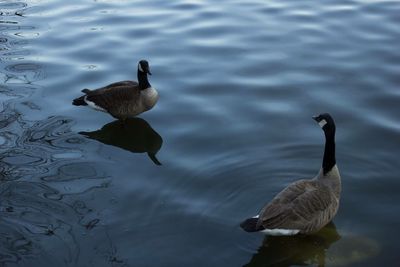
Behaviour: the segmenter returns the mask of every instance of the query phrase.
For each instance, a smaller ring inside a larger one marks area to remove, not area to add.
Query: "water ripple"
[[[79,148],[85,140],[77,134],[70,131],[71,121],[65,118],[55,117],[33,123],[22,120],[18,113],[7,108],[1,113],[2,119],[1,135],[3,142],[1,147],[2,153],[0,160],[1,177],[0,192],[2,220],[0,222],[0,232],[3,242],[0,251],[2,264],[13,263],[24,265],[46,257],[46,262],[57,262],[61,259],[71,265],[79,259],[80,246],[77,242],[77,226],[91,231],[99,223],[99,219],[94,217],[82,201],[76,202],[71,206],[65,199],[75,195],[84,194],[108,186],[108,178],[90,163],[82,161],[83,153]],[[42,255],[48,253],[50,243],[63,251],[52,255]],[[19,136],[15,134],[17,129],[22,132]]]
[[[399,123],[398,116],[400,56],[397,51],[400,38],[399,18],[399,1],[272,1],[250,0],[194,1],[190,0],[168,1],[75,1],[71,4],[45,0],[10,1],[0,0],[0,98],[4,104],[0,117],[0,147],[1,211],[0,230],[2,237],[1,260],[27,266],[82,265],[148,265],[183,266],[195,263],[199,266],[237,266],[239,262],[246,264],[263,242],[262,238],[240,232],[237,223],[251,214],[294,179],[314,176],[321,164],[323,135],[309,117],[315,113],[329,111],[337,121],[337,160],[342,172],[344,193],[340,210],[335,220],[340,235],[347,230],[364,237],[347,242],[347,235],[330,247],[332,257],[345,264],[362,264],[372,266],[395,263],[397,238],[387,232],[399,221],[396,190],[399,186],[397,166]],[[160,92],[160,101],[152,111],[143,115],[150,126],[135,128],[138,132],[117,130],[106,115],[69,105],[82,88],[99,86],[115,81],[136,78],[137,60],[148,58],[152,68],[151,82]],[[379,256],[373,248],[368,261],[363,257],[350,259],[346,251],[361,255],[365,252],[355,249],[360,243],[375,244],[375,238],[382,248]],[[134,155],[128,152],[156,154],[164,165],[157,167],[143,155]],[[325,246],[299,242],[311,248],[311,255],[320,255]],[[74,132],[83,132],[100,142],[89,140]],[[262,258],[270,252],[261,250],[258,255]],[[142,140],[150,140],[148,145],[142,146]],[[164,261],[154,262],[155,257]]]

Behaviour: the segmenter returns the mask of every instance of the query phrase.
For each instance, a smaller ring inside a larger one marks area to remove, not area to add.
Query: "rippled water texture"
[[[400,260],[396,230],[400,223],[399,119],[400,81],[400,2],[367,0],[351,1],[259,1],[214,1],[180,0],[174,1],[0,0],[0,266],[300,266],[397,266]],[[243,232],[238,225],[245,218],[254,214],[281,189],[296,179],[314,176],[319,169],[323,151],[323,134],[310,116],[322,112],[330,112],[337,121],[337,159],[343,179],[343,190],[340,210],[332,223],[315,236],[278,238]],[[148,60],[152,69],[151,84],[159,90],[160,100],[155,108],[122,127],[106,114],[71,105],[71,100],[80,95],[81,88],[94,88],[119,80],[136,79],[137,62],[143,58]]]

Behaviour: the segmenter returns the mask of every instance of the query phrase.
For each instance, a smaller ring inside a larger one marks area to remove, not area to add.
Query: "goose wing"
[[[135,81],[131,81],[127,80],[128,81],[123,81],[112,83],[102,88],[108,88],[106,89],[113,88],[121,86],[137,86],[138,84],[139,83]]]
[[[96,105],[113,114],[113,110],[120,107],[131,104],[139,99],[140,95],[140,91],[137,84],[131,84],[129,85],[124,85],[109,87],[105,87],[89,92],[86,96],[86,101],[92,102]]]
[[[100,94],[104,92],[105,91],[122,86],[138,86],[138,82],[134,81],[130,81],[129,80],[125,81],[121,81],[109,84],[109,85],[97,89],[91,90],[86,88],[82,90],[83,93],[88,94]]]
[[[303,232],[309,232],[329,222],[333,216],[329,215],[336,212],[334,205],[335,200],[333,195],[327,187],[311,180],[300,180],[290,185],[281,192],[268,204],[261,210],[259,219],[257,223],[257,228],[272,229],[297,229]]]

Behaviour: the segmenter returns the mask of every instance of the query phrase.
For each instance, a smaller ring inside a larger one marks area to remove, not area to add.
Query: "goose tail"
[[[256,232],[261,230],[257,227],[258,217],[259,216],[255,217],[249,218],[244,221],[240,224],[240,226],[244,231],[249,232]]]
[[[84,99],[85,97],[86,96],[83,96],[79,97],[73,100],[72,104],[78,106],[86,106],[87,104]]]

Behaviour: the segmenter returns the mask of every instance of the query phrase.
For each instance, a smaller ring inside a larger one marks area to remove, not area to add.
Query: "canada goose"
[[[81,132],[79,133],[91,139],[94,139],[103,143],[121,148],[134,153],[146,153],[156,166],[161,164],[156,157],[157,152],[161,149],[163,141],[162,137],[152,128],[146,120],[139,118],[127,118],[122,128],[118,120],[112,122],[105,125],[100,129],[92,132]]]
[[[308,180],[299,180],[289,185],[277,195],[261,210],[259,214],[242,222],[240,226],[247,232],[255,232],[260,231],[270,235],[283,235],[308,234],[316,232],[330,222],[333,218],[338,210],[341,188],[341,180],[335,157],[335,124],[333,119],[329,114],[325,113],[313,117],[318,123],[325,133],[325,149],[323,159],[322,167],[318,174],[315,178]]]
[[[127,118],[132,117],[151,109],[156,103],[158,99],[158,93],[150,84],[147,77],[147,74],[151,75],[149,64],[145,59],[138,62],[138,68],[137,72],[138,82],[134,81],[124,81],[113,83],[95,90],[83,89],[82,92],[86,94],[73,100],[73,105],[80,106],[88,106],[96,110],[106,112],[116,118],[124,121]]]

